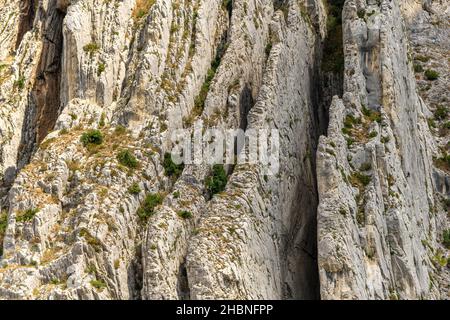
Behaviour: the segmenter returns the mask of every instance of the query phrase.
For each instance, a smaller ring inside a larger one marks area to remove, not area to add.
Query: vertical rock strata
[[[439,236],[447,224],[443,206],[434,186],[432,156],[435,145],[427,124],[428,109],[417,92],[409,44],[398,2],[394,1],[369,2],[346,1],[343,13],[345,68],[344,91],[342,99],[335,97],[330,110],[330,120],[327,137],[321,137],[317,154],[317,170],[319,195],[318,220],[318,243],[321,297],[325,299],[394,299],[445,298],[446,292],[439,293],[440,285],[436,279],[442,271],[436,265],[441,244]]]
[[[322,0],[0,0],[0,293],[2,299],[448,299],[448,244],[441,240],[449,226],[448,113],[448,6],[427,1],[367,0],[328,1]],[[271,176],[261,163],[224,166],[228,181],[223,191],[212,195],[206,184],[213,170],[208,164],[188,164],[171,176],[163,159],[172,146],[171,137],[177,128],[194,129],[200,122],[204,128],[279,130],[279,172]],[[430,81],[424,69],[437,69],[439,78]]]

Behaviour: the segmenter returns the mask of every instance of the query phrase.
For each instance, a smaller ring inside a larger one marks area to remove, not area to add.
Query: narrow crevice
[[[328,115],[333,96],[337,95],[342,97],[343,91],[344,65],[343,34],[342,29],[342,12],[345,0],[328,0],[325,2],[327,14],[327,34],[325,38],[322,42],[322,51],[320,61],[319,81],[317,85],[318,91],[318,96],[319,100],[317,109],[319,122],[319,133],[326,136],[329,119]]]
[[[325,3],[327,12],[327,34],[325,38],[317,42],[315,49],[314,62],[309,71],[310,77],[307,82],[311,83],[310,89],[311,105],[309,110],[311,115],[310,140],[306,150],[302,165],[305,165],[305,172],[316,173],[316,153],[320,135],[326,135],[329,121],[329,107],[334,95],[342,96],[343,91],[344,59],[342,31],[342,12],[344,0],[333,1],[329,0]],[[314,173],[309,180],[306,175],[300,179],[296,202],[302,205],[296,208],[297,212],[293,212],[289,235],[286,240],[286,250],[284,254],[288,263],[285,277],[284,288],[285,299],[320,299],[320,286],[317,254],[317,207],[319,202],[316,177]],[[310,18],[315,16],[313,7],[308,7]],[[312,21],[313,25],[319,26],[320,21]],[[282,7],[283,1],[276,1],[278,5]],[[292,270],[289,266],[295,266]]]
[[[128,290],[131,294],[129,298],[132,300],[142,300],[143,276],[144,276],[143,265],[142,244],[138,244],[135,248],[136,252],[134,258],[131,262],[129,266],[127,271],[128,275]]]
[[[15,47],[17,49],[22,41],[23,37],[24,37],[25,33],[31,30],[33,26],[34,18],[35,18],[39,3],[39,0],[21,0],[19,6],[20,12],[19,19],[18,30]]]
[[[184,300],[190,300],[190,290],[185,260],[180,265],[178,274],[177,283],[177,292],[179,299]]]
[[[326,36],[316,48],[315,60],[311,80],[311,93],[313,108],[312,112],[313,118],[311,120],[314,125],[312,134],[313,140],[310,145],[312,156],[310,160],[312,168],[312,172],[316,172],[316,155],[319,137],[327,134],[329,119],[329,108],[331,104],[333,96],[342,96],[343,92],[344,66],[344,57],[342,23],[342,12],[345,0],[328,0],[324,2],[327,14],[327,31]],[[306,216],[300,219],[310,219],[308,226],[307,233],[301,243],[299,249],[304,272],[300,276],[301,280],[305,287],[305,291],[301,293],[301,299],[320,299],[320,288],[317,245],[317,208],[319,200],[316,176],[313,176],[314,183],[313,184],[314,190],[309,191],[315,195],[314,199],[310,199],[312,208],[314,208],[312,217]],[[301,193],[299,197],[305,197]]]
[[[247,128],[248,122],[247,118],[250,111],[254,104],[254,99],[253,99],[251,87],[247,84],[246,84],[242,90],[240,96],[239,103],[240,121],[239,128],[245,131]]]
[[[54,0],[49,6],[43,29],[41,54],[36,68],[33,88],[29,94],[28,100],[29,102],[26,109],[24,123],[22,129],[22,137],[18,152],[18,168],[20,169],[29,162],[32,155],[45,137],[53,129],[60,112],[60,94],[61,64],[63,44],[63,39],[62,26],[66,11],[66,7],[57,5],[58,0]]]

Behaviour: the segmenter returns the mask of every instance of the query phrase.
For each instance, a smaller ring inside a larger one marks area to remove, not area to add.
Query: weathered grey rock
[[[346,0],[341,20],[334,2],[315,0],[225,0],[42,0],[34,7],[31,1],[0,1],[0,219],[7,215],[7,230],[0,229],[0,299],[317,299],[448,299],[448,248],[442,244],[442,232],[448,229],[449,170],[444,158],[448,153],[448,49],[448,3],[433,1]],[[198,124],[219,129],[278,129],[280,171],[272,176],[261,163],[224,166],[229,178],[225,190],[211,196],[205,184],[212,171],[209,164],[186,165],[179,177],[167,177],[163,165],[165,152],[171,151],[173,130]],[[83,145],[81,136],[93,129],[102,132],[102,144]],[[339,67],[339,24],[342,19],[345,70]],[[139,163],[131,169],[117,155],[127,149]],[[147,195],[157,195],[162,199],[151,210],[143,211]],[[436,70],[440,77],[432,82],[424,73],[426,69]]]
[[[345,92],[342,100],[335,98],[330,109],[330,122],[327,137],[321,137],[317,157],[317,172],[319,192],[318,225],[318,249],[322,299],[392,299],[445,298],[447,294],[439,292],[440,283],[433,280],[445,270],[434,267],[439,248],[439,234],[446,224],[442,206],[432,180],[433,170],[432,155],[436,145],[428,128],[426,116],[430,113],[417,93],[402,15],[396,2],[382,1],[380,5],[361,6],[357,1],[347,1],[343,13],[346,62]],[[365,35],[375,40],[373,49],[367,50]],[[373,90],[376,86],[380,88],[378,102],[374,101]],[[363,21],[356,13],[363,9],[366,13]],[[362,123],[354,120],[360,118]],[[367,18],[367,12],[372,12]]]

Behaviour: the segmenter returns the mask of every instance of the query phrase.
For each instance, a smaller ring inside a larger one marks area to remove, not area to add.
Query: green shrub
[[[207,71],[207,75],[198,95],[196,97],[194,101],[194,114],[199,115],[200,115],[204,108],[204,104],[211,85],[213,79],[220,64],[222,54],[224,54],[219,49],[214,60],[212,61],[210,69]]]
[[[354,139],[350,138],[346,138],[347,146],[349,147],[353,145],[355,141]]]
[[[97,76],[100,76],[101,73],[105,71],[106,65],[103,63],[99,63],[97,70]]]
[[[98,290],[102,290],[107,287],[106,283],[104,281],[100,280],[91,280],[90,283],[92,286]]]
[[[369,109],[364,106],[362,106],[362,113],[371,121],[375,121],[379,123],[380,123],[382,119],[381,118],[381,113],[377,111]]]
[[[448,111],[447,107],[440,105],[435,109],[434,116],[436,120],[444,120],[446,119],[448,115]]]
[[[436,128],[436,124],[434,120],[435,119],[429,118],[427,120],[428,125],[430,129],[435,128]]]
[[[173,196],[176,200],[177,199],[180,197],[180,192],[179,191],[175,191],[174,193],[173,191]]]
[[[134,182],[136,183],[134,183],[128,188],[128,192],[131,194],[135,195],[140,193],[141,191],[141,190],[138,183]]]
[[[106,117],[104,112],[103,112],[100,117],[99,122],[99,127],[101,128],[105,126],[105,117]]]
[[[212,175],[210,176],[206,179],[206,186],[207,190],[211,193],[211,195],[218,193],[224,190],[227,182],[227,176],[225,171],[223,165],[222,165],[217,164],[213,166]]]
[[[344,126],[346,129],[350,129],[354,127],[353,126],[361,123],[361,119],[357,118],[356,118],[352,115],[347,115],[344,120]]]
[[[137,213],[139,217],[142,221],[146,221],[149,217],[153,215],[155,207],[161,204],[162,204],[163,199],[161,195],[157,193],[155,194],[152,193],[147,195],[143,203],[139,209],[138,208]]]
[[[39,211],[39,209],[37,208],[31,208],[24,211],[18,211],[16,215],[16,221],[19,222],[24,222],[32,220]]]
[[[371,131],[369,134],[369,138],[374,138],[378,135],[377,131]]]
[[[175,164],[173,161],[170,153],[165,153],[164,155],[163,168],[164,166],[165,175],[171,177],[178,178],[181,174],[184,168],[184,164]]]
[[[119,163],[129,168],[133,168],[133,169],[138,167],[138,161],[132,153],[127,149],[120,151],[117,156],[117,161],[118,159]]]
[[[83,50],[87,53],[89,53],[92,58],[92,55],[97,52],[100,48],[98,44],[91,42],[93,43],[86,44],[83,48]]]
[[[184,211],[180,211],[177,213],[179,217],[183,218],[184,219],[188,219],[192,217],[192,213],[190,211],[182,210]]]
[[[342,37],[342,21],[341,14],[343,7],[344,0],[329,0],[324,2],[327,12],[327,20],[326,24],[327,30],[327,36],[324,41],[323,52],[323,58],[321,64],[322,72],[342,73],[344,69],[343,38]],[[280,3],[286,3],[285,1]]]
[[[448,121],[444,123],[443,127],[446,129],[450,130],[450,121]]]
[[[350,177],[350,181],[353,186],[359,187],[363,187],[367,186],[370,182],[371,181],[371,177],[367,175],[363,174],[359,172],[354,172]]]
[[[212,68],[210,68],[207,73],[206,79],[205,80],[201,88],[199,93],[195,99],[194,104],[194,110],[196,114],[201,114],[204,108],[204,104],[212,81],[215,75],[216,71],[216,69]]]
[[[0,238],[3,235],[6,230],[7,224],[7,213],[3,211],[1,211],[0,214]]]
[[[3,211],[0,211],[0,256],[4,255],[3,254],[3,248],[2,243],[3,245],[3,239],[6,231],[7,225],[7,213]]]
[[[448,249],[450,249],[450,229],[446,229],[448,230],[444,230],[443,235],[443,242],[444,246]]]
[[[351,133],[350,129],[345,127],[343,128],[342,129],[342,133],[346,135],[350,135]]]
[[[357,12],[357,16],[361,19],[362,19],[364,18],[366,13],[365,9],[359,9]]]
[[[439,78],[439,73],[437,71],[429,69],[427,69],[424,74],[427,79],[433,81],[431,80],[435,80]]]
[[[414,72],[418,73],[423,72],[423,68],[422,65],[418,64],[414,64]]]
[[[82,134],[80,140],[85,147],[86,147],[89,145],[98,145],[102,144],[103,140],[103,136],[101,132],[98,130],[92,129]]]
[[[20,89],[23,89],[25,86],[25,78],[23,75],[19,77],[19,79],[14,82],[14,86]]]

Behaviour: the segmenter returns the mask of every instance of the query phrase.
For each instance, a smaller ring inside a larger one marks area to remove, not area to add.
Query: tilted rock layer
[[[445,1],[367,0],[327,1],[321,0],[0,0],[0,243],[0,299],[448,299],[450,238],[448,215],[450,209],[448,29],[449,8]],[[279,130],[279,171],[272,176],[261,162],[223,166],[227,184],[218,194],[210,191],[213,167],[206,163],[177,166],[167,159],[173,133],[182,128],[191,130],[200,123],[206,128]]]

